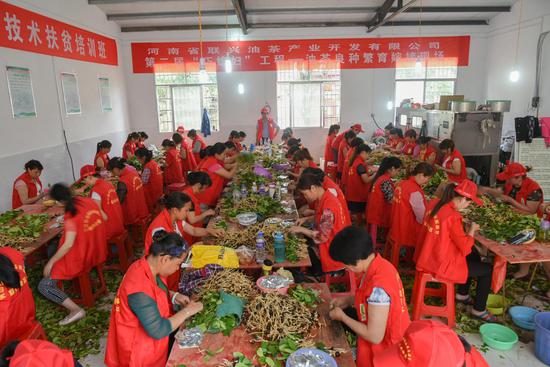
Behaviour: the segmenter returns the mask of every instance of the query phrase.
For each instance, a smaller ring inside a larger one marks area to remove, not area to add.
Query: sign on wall
[[[521,142],[517,142],[515,145],[515,151],[514,156],[516,161],[524,165],[532,168],[532,171],[528,173],[528,176],[536,181],[541,187],[544,193],[550,193],[550,165],[547,163],[550,155],[550,148],[547,148],[543,138],[534,138],[531,143]]]
[[[4,47],[60,57],[110,65],[118,65],[117,48],[115,40],[68,24],[10,4],[0,0],[0,17],[1,21],[0,34],[0,47]]]
[[[35,117],[37,116],[33,92],[30,69],[26,68],[7,66],[6,69],[10,99],[12,108],[12,113],[14,118]]]
[[[393,68],[399,60],[410,60],[434,58],[445,59],[455,59],[455,65],[468,66],[470,36],[454,36],[452,37],[421,37],[375,38],[323,39],[284,40],[203,42],[202,55],[207,63],[217,63],[218,71],[223,71],[225,57],[230,54],[234,71],[277,71],[277,62],[293,60],[320,61],[338,61],[343,69]],[[133,73],[154,73],[154,65],[171,64],[198,63],[201,56],[200,42],[155,42],[151,43],[132,43]]]
[[[66,112],[67,115],[80,114],[81,110],[80,99],[77,79],[75,74],[67,73],[61,73],[61,78],[64,97]]]
[[[99,84],[99,90],[101,106],[103,112],[108,112],[112,111],[110,92],[109,79],[107,78],[98,78]]]

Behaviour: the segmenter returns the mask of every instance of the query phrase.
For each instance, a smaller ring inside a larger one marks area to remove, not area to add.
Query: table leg
[[[534,269],[530,278],[530,280],[528,284],[527,291],[530,291],[531,289],[532,284],[534,280],[536,273],[540,264],[540,262],[537,262],[535,265]]]

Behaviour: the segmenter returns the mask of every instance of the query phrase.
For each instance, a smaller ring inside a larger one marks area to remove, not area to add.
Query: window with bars
[[[401,61],[396,64],[396,72],[395,103],[398,107],[402,100],[407,99],[412,99],[412,102],[424,104],[438,103],[441,95],[454,95],[457,76],[457,61],[454,59],[429,59],[420,61]]]
[[[202,121],[203,109],[206,108],[210,121],[212,130],[219,130],[219,113],[217,77],[215,71],[209,71],[202,75],[198,72],[183,72],[171,73],[159,72],[155,73],[155,78],[157,101],[159,129],[160,132],[174,132],[178,125],[183,125],[186,130],[193,129],[200,130]]]
[[[339,62],[310,62],[300,61],[277,62],[277,102],[278,124],[281,128],[292,127],[328,127],[332,124],[340,123],[340,95],[341,87]]]

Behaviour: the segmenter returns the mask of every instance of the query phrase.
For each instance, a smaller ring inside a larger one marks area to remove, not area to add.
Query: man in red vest
[[[267,143],[273,141],[279,132],[280,128],[277,124],[269,115],[270,111],[268,107],[263,107],[261,111],[262,118],[258,119],[257,123],[256,144],[258,145]]]

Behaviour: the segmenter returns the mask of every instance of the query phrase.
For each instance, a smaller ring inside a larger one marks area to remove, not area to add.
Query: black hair
[[[294,138],[290,138],[287,142],[287,146],[289,147],[298,146],[301,144],[301,139]]]
[[[412,138],[416,139],[417,135],[416,131],[412,129],[410,129],[406,131],[404,135],[406,137]]]
[[[292,158],[295,153],[300,150],[300,147],[297,145],[292,145],[294,146],[290,146],[287,152],[286,158]]]
[[[162,202],[164,205],[166,209],[171,209],[175,208],[178,209],[182,209],[187,203],[191,202],[191,198],[186,194],[181,192],[172,192],[169,194],[164,196],[162,200]]]
[[[297,185],[297,189],[301,191],[311,189],[312,186],[315,186],[322,187],[322,184],[323,180],[320,180],[318,176],[314,174],[302,174],[299,179]]]
[[[224,143],[218,142],[219,143],[215,143],[211,148],[209,152],[209,156],[214,156],[217,154],[222,154],[226,149],[226,147]]]
[[[193,172],[189,172],[187,176],[188,183],[192,186],[192,185],[199,184],[204,187],[209,187],[212,185],[212,181],[210,177],[206,172],[199,171],[195,171]]]
[[[108,164],[107,167],[108,170],[111,171],[116,168],[121,169],[121,170],[125,168],[126,159],[119,157],[115,157],[111,159],[110,159]]]
[[[9,288],[15,288],[20,289],[21,287],[20,281],[20,277],[12,261],[6,256],[0,254],[0,282],[4,285]]]
[[[144,132],[142,131],[138,133],[140,137],[144,139],[148,139],[150,137]]]
[[[384,130],[388,130],[391,131],[394,127],[395,126],[391,123],[388,123],[384,128]]]
[[[374,177],[372,185],[374,186],[378,178],[385,174],[392,168],[401,168],[402,166],[402,161],[398,158],[394,156],[388,156],[390,157],[386,157],[382,160],[378,170]]]
[[[444,140],[440,142],[439,147],[440,150],[444,150],[449,149],[453,152],[455,148],[455,144],[453,140],[449,139],[444,139]]]
[[[96,153],[99,153],[101,149],[107,148],[111,148],[112,147],[112,143],[111,142],[107,140],[103,140],[103,141],[97,143],[97,148]]]
[[[308,150],[309,149],[304,148],[299,150],[293,155],[293,160],[297,161],[306,160],[306,159],[312,161],[313,159],[311,155]]]
[[[455,191],[456,185],[455,183],[450,183],[445,186],[442,195],[440,199],[430,213],[430,217],[434,217],[444,205],[450,202],[455,198],[460,196],[460,194],[459,194]]]
[[[70,188],[64,184],[57,183],[52,186],[50,193],[51,198],[57,201],[64,203],[65,208],[65,212],[70,212],[73,216],[77,214],[77,211],[75,203],[75,199],[73,196]],[[111,160],[109,164],[113,161]]]
[[[143,148],[138,148],[135,153],[135,156],[139,158],[143,158],[145,159],[145,163],[147,163],[151,161],[153,157],[153,153],[151,150],[141,147]]]
[[[428,144],[432,139],[431,137],[423,136],[422,136],[418,138],[417,142],[419,145]]]
[[[165,148],[168,147],[175,147],[175,143],[171,140],[169,139],[164,139],[161,144],[161,146]]]
[[[325,174],[323,170],[319,168],[310,167],[306,167],[302,172],[302,175],[314,175],[318,178],[320,182],[323,182],[325,177]]]
[[[366,144],[362,143],[357,146],[356,146],[352,155],[350,158],[349,165],[351,167],[356,158],[361,154],[359,153],[365,152],[369,153],[372,151],[370,147]]]
[[[199,152],[199,156],[202,160],[203,159],[208,156],[210,156],[210,152],[212,148],[212,146],[207,146]]]
[[[244,138],[248,135],[243,131],[240,131],[239,133],[239,137]]]
[[[390,135],[396,135],[400,138],[403,138],[403,133],[401,129],[399,128],[392,128],[390,131]]]
[[[228,149],[236,149],[236,146],[234,142],[228,141],[224,143],[225,147]]]
[[[24,165],[25,170],[32,170],[37,169],[41,171],[43,170],[43,167],[41,163],[37,160],[30,160]]]
[[[328,135],[330,135],[334,133],[338,133],[340,129],[340,125],[336,124],[334,124],[329,127]]]
[[[356,266],[359,261],[367,259],[373,252],[373,246],[371,236],[365,228],[354,226],[348,226],[339,232],[333,239],[329,247],[329,254],[331,258],[346,265]]]
[[[239,132],[235,130],[232,130],[229,135],[229,139],[239,138]]]
[[[435,170],[433,166],[432,165],[425,162],[420,162],[415,166],[410,175],[411,177],[419,174],[423,174],[426,177],[431,177],[435,174]]]
[[[193,138],[197,136],[197,131],[194,129],[192,129],[188,131],[187,135],[189,138]]]
[[[171,254],[178,253],[179,248],[184,251],[188,251],[188,245],[186,241],[178,233],[172,232],[168,232],[161,230],[156,232],[153,236],[153,242],[148,253],[152,256],[166,256],[177,257]]]
[[[357,134],[352,130],[350,129],[345,132],[344,137],[345,140],[354,139],[356,136]]]
[[[284,140],[292,139],[293,133],[292,129],[290,128],[285,128],[283,131],[281,139]]]
[[[21,341],[15,340],[8,342],[4,347],[1,352],[0,359],[0,367],[7,367],[10,365],[10,361],[14,354],[16,349],[20,342]]]
[[[140,136],[138,133],[134,132],[133,132],[129,134],[128,135],[128,136],[126,140],[126,142],[128,142],[133,139],[136,140],[137,140],[141,137]]]
[[[183,137],[178,133],[174,133],[172,136],[172,140],[173,140],[175,144],[179,144],[183,142]]]
[[[359,137],[355,137],[352,141],[351,140],[350,147],[353,147],[352,148],[360,145],[364,143],[364,141],[363,139]]]

